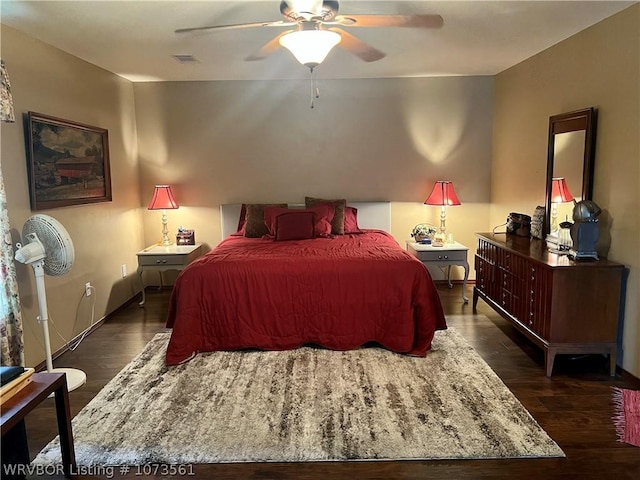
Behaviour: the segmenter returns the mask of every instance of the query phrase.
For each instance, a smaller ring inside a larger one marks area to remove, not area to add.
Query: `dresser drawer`
[[[139,255],[139,266],[166,265],[185,265],[189,262],[187,261],[188,255]]]
[[[424,262],[452,261],[466,261],[467,257],[467,250],[448,250],[440,252],[436,251],[419,251],[415,253],[418,259]]]

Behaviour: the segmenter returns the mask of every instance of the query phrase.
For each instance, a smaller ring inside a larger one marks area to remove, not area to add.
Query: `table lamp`
[[[446,210],[447,206],[451,206],[462,205],[455,192],[451,181],[437,181],[429,197],[425,200],[424,204],[441,206],[440,225],[440,232],[444,237],[446,229]]]
[[[162,210],[163,238],[161,243],[163,246],[167,246],[171,245],[168,234],[168,226],[166,210],[169,209],[175,209],[179,208],[179,205],[175,199],[169,185],[156,185],[154,191],[153,196],[148,207],[149,210]]]

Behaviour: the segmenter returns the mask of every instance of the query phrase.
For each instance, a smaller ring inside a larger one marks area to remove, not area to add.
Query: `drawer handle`
[[[158,264],[162,261],[159,259],[157,259],[156,262]]]
[[[438,259],[441,260],[443,259],[448,260],[449,257],[446,255],[442,256],[441,254],[440,256],[439,254]]]

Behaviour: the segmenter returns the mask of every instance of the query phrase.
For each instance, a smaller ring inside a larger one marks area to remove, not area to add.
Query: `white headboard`
[[[390,202],[348,202],[348,205],[358,209],[358,227],[365,229],[377,229],[390,232]],[[221,226],[223,239],[236,232],[241,210],[241,204],[224,204],[220,206],[221,216]],[[304,205],[296,204],[289,204],[289,208],[304,208]]]

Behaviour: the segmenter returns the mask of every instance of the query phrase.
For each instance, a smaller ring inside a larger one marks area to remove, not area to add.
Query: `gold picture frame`
[[[34,112],[27,112],[25,129],[27,133],[27,155],[31,210],[40,210],[99,202],[112,201],[108,133],[107,129],[83,124]]]

